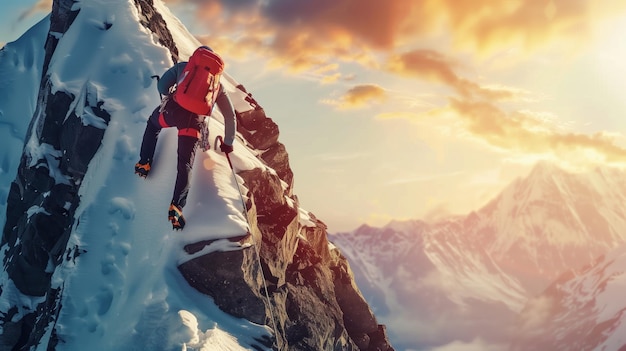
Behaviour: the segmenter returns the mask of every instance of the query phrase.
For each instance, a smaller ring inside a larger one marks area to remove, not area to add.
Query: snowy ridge
[[[248,232],[237,185],[224,155],[212,149],[196,155],[191,192],[185,210],[188,225],[183,232],[173,232],[166,216],[176,171],[176,130],[165,130],[161,133],[152,172],[145,181],[132,173],[147,118],[160,101],[151,75],[163,73],[171,64],[168,51],[154,42],[152,34],[139,25],[137,8],[130,2],[94,2],[76,3],[80,11],[72,26],[63,34],[49,67],[54,91],[63,91],[85,99],[93,98],[105,102],[103,107],[112,115],[107,127],[94,118],[82,122],[106,129],[102,145],[91,162],[81,187],[81,200],[68,248],[78,248],[67,254],[75,256],[54,271],[51,287],[63,290],[62,310],[55,325],[59,340],[58,350],[80,350],[85,345],[98,345],[103,350],[133,350],[140,345],[146,349],[184,347],[189,350],[219,347],[223,350],[245,350],[256,344],[255,340],[269,334],[267,327],[231,317],[207,302],[207,298],[189,286],[175,269],[178,265],[210,251],[239,250],[241,245],[225,240]],[[45,19],[18,42],[7,44],[1,55],[16,55],[14,60],[1,60],[4,66],[13,63],[31,78],[21,80],[25,85],[11,87],[33,106],[36,99],[42,58],[32,59],[33,52],[41,53],[47,30]],[[2,184],[10,184],[18,164],[22,141],[12,135],[23,134],[34,111],[14,111],[24,106],[24,100],[2,99],[0,133],[9,133],[15,141],[13,151],[2,156]],[[187,57],[199,44],[161,3],[154,1],[169,23],[179,23],[171,29],[177,38],[182,58]],[[257,152],[246,147],[237,138],[231,158],[236,170],[267,168],[257,157]],[[21,300],[26,311],[37,304],[5,284],[0,296],[0,310],[6,313],[10,301]],[[227,76],[225,87],[239,112],[251,109],[234,78]],[[211,136],[223,135],[223,118],[217,109],[208,122]],[[34,160],[56,152],[31,142],[29,152]],[[182,250],[185,245],[203,240],[213,242],[191,256]],[[5,76],[15,72],[14,68],[2,66],[0,72]],[[1,186],[2,205],[6,206],[7,187]],[[12,48],[32,42],[35,49]],[[46,343],[36,349],[46,350]],[[3,282],[9,281],[4,272]]]
[[[477,213],[485,220],[473,230],[487,248],[488,253],[495,259],[503,270],[517,277],[535,294],[540,292],[563,272],[570,269],[578,269],[626,241],[626,209],[623,205],[626,201],[626,184],[623,171],[617,169],[601,168],[588,172],[570,173],[544,163],[536,166],[527,178],[513,183],[496,198]],[[529,267],[540,275],[525,274]]]
[[[474,298],[482,301],[501,302],[508,306],[513,311],[520,311],[526,299],[527,291],[516,279],[505,274],[490,254],[481,245],[470,238],[464,238],[462,228],[446,226],[442,228],[436,228],[429,233],[425,249],[426,255],[435,266],[441,276],[441,280],[450,299],[462,307]]]
[[[496,225],[498,233],[510,233],[510,235],[498,235],[491,250],[495,252],[505,252],[518,240],[539,240],[545,236],[549,244],[562,245],[572,244],[577,245],[588,243],[590,239],[588,233],[599,232],[608,234],[602,238],[608,248],[613,247],[612,240],[620,242],[626,238],[626,234],[621,230],[626,219],[626,210],[622,205],[626,199],[626,183],[623,179],[623,172],[616,169],[600,168],[588,173],[568,173],[551,165],[542,163],[535,167],[526,180],[514,183],[502,192],[503,193],[482,211],[501,219]],[[522,218],[524,229],[541,222],[544,230],[517,230],[511,227],[512,221],[507,221],[506,218]],[[554,221],[555,217],[562,221]],[[567,222],[570,226],[564,226]]]
[[[44,53],[42,49],[49,25],[49,17],[46,17],[24,34],[21,38],[14,42],[6,44],[0,51],[0,83],[0,98],[2,102],[0,109],[0,138],[3,142],[5,150],[10,150],[18,152],[24,147],[24,138],[28,125],[35,110],[37,95],[41,78],[41,69]],[[8,195],[10,185],[15,176],[20,159],[6,152],[0,156],[0,213],[6,213],[6,199]],[[6,218],[0,215],[0,226],[4,226]],[[15,98],[18,92],[22,98]]]
[[[526,299],[525,290],[514,280],[500,272],[497,267],[483,250],[472,252],[465,249],[472,241],[460,235],[456,238],[455,231],[448,227],[437,228],[420,221],[396,222],[382,228],[362,226],[353,232],[334,235],[330,238],[349,259],[355,273],[355,278],[369,303],[390,328],[390,335],[399,349],[428,349],[440,347],[453,340],[470,340],[478,335],[485,339],[498,339],[503,337],[490,322],[503,324],[502,320],[512,322],[515,311],[521,310]],[[478,315],[483,315],[488,308],[494,311],[487,313],[492,319],[472,320]]]
[[[516,318],[519,313],[528,309],[529,299],[545,290],[553,281],[570,269],[581,269],[626,241],[626,177],[621,169],[599,168],[588,172],[570,173],[547,163],[539,163],[526,178],[516,180],[484,207],[463,217],[453,217],[434,223],[415,221],[393,222],[381,229],[363,226],[352,232],[333,235],[332,239],[352,263],[356,278],[370,304],[378,309],[380,318],[391,328],[395,340],[401,340],[400,347],[417,348],[453,347],[455,340],[471,340],[477,337],[484,342],[497,344],[496,350],[508,349],[502,342],[508,343],[516,333]],[[589,330],[597,325],[606,326],[604,333],[614,335],[611,328],[622,328],[615,323],[621,310],[614,310],[606,295],[598,293],[611,283],[617,295],[620,276],[617,268],[613,273],[586,279],[585,286],[595,291],[591,296],[579,286],[571,299],[582,298],[577,302],[563,302],[563,311],[574,310],[568,319],[563,315],[550,315],[556,320],[568,320],[545,334],[557,335],[557,329],[567,333],[578,328],[568,328],[581,323]],[[442,320],[439,331],[422,335],[413,328],[401,328],[410,320],[403,315],[411,315],[415,325],[427,324],[434,320]],[[578,323],[575,316],[594,315],[604,310],[610,315]],[[557,349],[550,346],[527,343],[520,350],[536,349],[540,350]],[[575,306],[588,306],[593,299],[598,311],[577,312]],[[469,325],[460,324],[458,320],[465,320]],[[491,322],[484,322],[486,313]],[[602,300],[595,302],[596,294]],[[467,328],[464,334],[459,328]]]
[[[4,152],[5,164],[20,165],[3,201],[6,212],[0,254],[5,269],[0,276],[0,349],[61,350],[82,350],[86,344],[101,350],[249,350],[372,349],[393,351],[384,325],[380,325],[354,281],[352,270],[341,252],[328,243],[325,224],[300,206],[293,192],[293,175],[285,146],[278,141],[279,128],[237,80],[225,73],[222,82],[237,111],[238,133],[228,160],[213,142],[209,150],[197,150],[185,213],[187,223],[183,232],[173,232],[167,216],[176,176],[178,133],[173,128],[161,131],[150,173],[146,179],[135,176],[134,169],[148,117],[161,101],[152,77],[166,71],[174,61],[185,60],[200,45],[160,1],[147,0],[83,1],[59,0],[49,21],[53,32],[23,39],[37,42],[45,51],[45,74],[37,94],[37,107],[28,126],[24,148]],[[211,141],[224,133],[224,119],[218,108],[206,121]],[[18,50],[8,69],[21,65],[28,51]],[[36,90],[15,92],[31,100]],[[9,105],[0,95],[0,110]],[[37,81],[30,79],[29,85],[36,88]],[[11,118],[6,125],[21,123]]]
[[[557,350],[568,350],[576,345],[585,350],[622,350],[626,345],[626,305],[623,298],[623,292],[626,287],[626,246],[621,246],[585,269],[565,274],[541,295],[531,300],[521,315],[520,324],[522,328],[518,337],[510,350],[524,350],[529,348],[541,348]]]

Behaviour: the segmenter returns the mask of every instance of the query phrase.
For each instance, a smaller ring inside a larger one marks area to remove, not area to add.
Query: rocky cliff
[[[356,285],[349,265],[338,249],[328,242],[325,224],[300,207],[293,191],[293,176],[285,146],[278,141],[279,129],[241,84],[239,88],[251,108],[237,109],[239,141],[255,152],[264,166],[241,171],[238,175],[245,198],[250,231],[229,236],[228,240],[240,245],[241,250],[207,250],[215,241],[203,240],[186,244],[183,249],[191,258],[179,264],[177,268],[188,284],[214,301],[221,310],[233,316],[272,327],[274,339],[261,341],[266,347],[283,350],[393,350],[386,337],[385,326],[379,325]],[[56,324],[60,314],[73,313],[65,309],[65,282],[52,282],[55,272],[66,262],[80,265],[80,260],[91,254],[88,248],[81,247],[79,240],[72,240],[79,220],[76,215],[84,193],[85,175],[93,164],[94,156],[106,146],[106,134],[112,119],[105,97],[100,96],[101,88],[87,80],[76,95],[58,87],[58,78],[48,71],[50,61],[63,59],[55,56],[56,48],[82,10],[74,0],[54,0],[52,10],[36,110],[29,125],[18,170],[7,197],[7,213],[1,241],[6,278],[0,281],[0,350],[19,350],[47,344],[47,350],[55,350],[62,342]],[[151,0],[136,0],[128,4],[137,10],[139,23],[165,46],[174,62],[182,55],[165,21]],[[108,31],[115,23],[115,18],[103,16],[90,30]]]

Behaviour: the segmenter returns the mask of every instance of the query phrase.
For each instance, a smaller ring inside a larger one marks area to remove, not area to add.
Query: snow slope
[[[623,170],[605,167],[586,172],[570,173],[549,164],[543,163],[535,167],[529,176],[510,185],[496,199],[479,211],[481,217],[489,219],[480,228],[480,239],[488,245],[488,250],[504,270],[517,276],[536,294],[540,292],[563,272],[570,269],[578,269],[626,241],[626,183]],[[534,273],[524,277],[528,267],[533,267],[532,272],[540,272],[539,277]],[[532,287],[534,280],[541,283]]]
[[[516,281],[499,270],[480,247],[475,251],[467,249],[471,239],[455,238],[449,227],[437,228],[422,221],[395,221],[381,228],[362,226],[353,232],[334,235],[330,238],[348,258],[355,274],[355,278],[368,302],[389,328],[390,336],[398,350],[436,350],[440,347],[455,350],[469,350],[476,349],[503,350],[509,330],[506,328],[514,323],[517,311],[521,310],[527,298],[525,289]]]
[[[243,350],[259,347],[255,340],[269,334],[269,328],[228,316],[187,284],[176,270],[176,266],[210,250],[236,250],[241,248],[225,239],[248,232],[237,185],[224,155],[213,150],[196,153],[192,187],[185,213],[188,224],[183,232],[173,232],[166,216],[175,179],[176,130],[164,130],[161,134],[152,173],[145,181],[132,174],[147,118],[159,102],[153,74],[161,74],[172,64],[169,54],[146,29],[140,26],[136,7],[129,1],[86,1],[74,4],[81,9],[73,24],[60,41],[49,67],[54,90],[61,90],[87,99],[97,97],[112,116],[100,148],[90,164],[81,188],[81,203],[68,247],[78,247],[82,249],[54,272],[52,286],[63,289],[62,309],[56,325],[59,339],[58,350],[83,350],[85,345],[99,345],[93,350],[200,349]],[[23,106],[33,106],[36,98],[47,26],[45,20],[15,42],[7,45],[1,55],[12,55],[12,60],[1,59],[0,75],[4,92],[10,89],[12,94],[0,93],[0,131],[3,145],[0,159],[2,183],[0,190],[1,203],[6,207],[7,185],[13,179],[21,154],[24,134],[33,111],[18,110]],[[159,0],[154,0],[178,41],[181,58],[187,57],[199,44],[171,14]],[[265,168],[253,152],[237,139],[231,158],[236,169]],[[233,78],[227,76],[225,86],[239,111],[250,109]],[[0,312],[9,300],[22,299],[25,310],[36,302],[18,294],[15,289],[5,288],[0,297]],[[183,251],[184,245],[203,240],[217,240],[192,257]],[[209,122],[211,136],[223,135],[223,118],[217,109]],[[32,142],[26,148],[31,155],[48,155],[45,146]],[[83,119],[83,123],[103,128],[103,122],[95,116]],[[5,85],[15,79],[24,84]],[[41,344],[38,350],[46,350],[46,344]],[[8,280],[5,272],[0,279]]]
[[[6,200],[10,185],[15,176],[19,163],[27,128],[35,109],[40,80],[44,54],[43,45],[49,26],[49,17],[46,17],[24,34],[17,41],[9,43],[0,50],[0,138],[3,147],[0,153],[0,213],[4,214],[6,210]],[[0,215],[0,226],[4,226],[6,218]]]
[[[566,273],[543,293],[530,301],[520,317],[520,329],[510,350],[525,350],[529,349],[615,351],[626,349],[626,304],[624,300],[624,289],[626,289],[626,246],[622,246],[586,268]]]

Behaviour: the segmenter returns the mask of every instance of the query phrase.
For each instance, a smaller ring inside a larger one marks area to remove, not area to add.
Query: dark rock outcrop
[[[244,249],[226,252],[216,251],[196,257],[180,265],[178,269],[189,284],[202,293],[212,297],[220,308],[231,315],[273,327],[276,332],[275,349],[286,350],[392,350],[383,327],[379,325],[355,284],[348,262],[335,247],[331,249],[326,237],[326,226],[311,214],[302,212],[293,191],[293,176],[285,146],[278,141],[279,128],[250,96],[255,109],[238,114],[238,130],[248,144],[260,152],[259,158],[277,173],[256,169],[239,173],[248,190],[247,215],[251,231],[236,238],[222,239],[237,242]],[[71,10],[74,0],[55,0],[53,4],[50,33],[48,37],[38,104],[27,133],[26,144],[16,178],[11,187],[7,202],[7,217],[1,244],[6,250],[3,263],[18,292],[26,296],[41,297],[32,312],[21,315],[13,307],[0,317],[3,332],[0,338],[0,349],[28,349],[38,344],[46,332],[51,333],[48,349],[54,350],[58,341],[53,325],[62,307],[63,285],[54,288],[50,282],[54,270],[64,259],[73,260],[85,250],[79,247],[68,248],[68,241],[80,201],[79,190],[90,162],[99,148],[110,117],[98,95],[96,88],[87,83],[78,96],[53,88],[47,69],[62,34],[69,28],[79,12]],[[154,8],[151,0],[134,0],[141,14],[141,23],[158,37],[160,43],[169,49],[174,62],[178,61],[178,50],[162,17]],[[204,241],[188,245],[184,249],[191,255],[214,243]],[[88,111],[102,122],[98,127],[83,122],[81,111]]]
[[[276,171],[281,180],[287,183],[289,196],[292,195],[293,179],[293,173],[289,165],[289,158],[284,145],[278,141],[279,131],[278,126],[274,123],[272,119],[267,117],[263,109],[257,104],[255,109],[241,113],[237,113],[238,131],[251,146],[262,151],[261,158]],[[242,86],[240,89],[245,90]]]
[[[141,24],[157,36],[159,43],[166,47],[170,52],[172,60],[175,64],[179,59],[179,54],[178,49],[168,28],[161,14],[157,12],[154,6],[153,0],[133,0],[141,15]]]
[[[285,350],[393,350],[387,338],[384,326],[379,325],[355,283],[352,272],[347,261],[336,248],[330,249],[325,224],[307,212],[308,224],[301,223],[297,198],[292,194],[293,176],[285,148],[278,140],[279,128],[258,105],[256,109],[238,114],[238,131],[253,148],[266,151],[259,156],[276,174],[257,169],[239,172],[248,191],[248,218],[256,245],[260,245],[260,259],[270,302],[265,307],[265,322],[276,327],[278,349]],[[229,271],[250,273],[245,279],[250,282],[247,295],[256,295],[257,299],[240,297],[240,300],[259,305],[266,299],[263,295],[263,285],[254,276],[255,259],[252,247],[241,253],[226,255],[236,256]],[[188,279],[191,285],[218,300],[221,294],[241,296],[241,286],[213,283],[211,288],[192,279]],[[218,305],[227,312],[234,315],[240,315],[241,305],[230,301]],[[195,260],[209,262],[213,265],[224,258],[224,253],[212,253]],[[184,265],[178,267],[185,276],[193,275],[195,269],[202,269],[200,263],[192,266]],[[256,313],[245,318],[257,317]]]
[[[254,250],[237,250],[224,252],[220,251],[199,257],[182,264],[178,268],[188,283],[202,293],[213,297],[215,302],[221,309],[238,318],[245,318],[257,324],[262,324],[266,322],[263,304],[263,296],[254,292],[261,291],[261,284],[256,257]],[[242,238],[242,244],[250,243],[250,237]]]
[[[68,29],[79,12],[71,10],[74,0],[60,0],[53,3],[49,34],[45,46],[45,54],[42,78],[36,110],[27,131],[25,147],[16,178],[11,185],[7,200],[6,220],[0,245],[7,247],[3,263],[6,271],[20,293],[31,296],[42,296],[42,300],[33,311],[18,318],[3,317],[3,332],[0,338],[0,345],[8,349],[25,349],[38,344],[48,325],[54,321],[59,310],[60,289],[51,287],[52,267],[58,266],[63,259],[79,200],[78,191],[89,162],[99,147],[105,130],[81,123],[81,114],[71,109],[72,102],[78,97],[62,91],[53,92],[49,76],[47,72],[49,63],[56,49],[60,35]],[[84,107],[107,124],[110,118],[109,113],[102,108],[102,101],[98,100],[96,92],[87,85],[84,89]],[[54,348],[54,336],[50,346]]]
[[[59,34],[65,33],[69,28],[78,14],[79,11],[75,10],[73,12],[72,8],[76,1],[72,0],[60,0],[56,1],[53,1],[51,15],[50,29],[47,38],[45,45],[45,55],[42,70],[43,71],[42,78],[42,84],[45,79],[50,60],[56,49],[59,39]]]

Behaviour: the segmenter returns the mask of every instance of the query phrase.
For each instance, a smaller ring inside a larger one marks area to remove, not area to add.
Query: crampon
[[[150,162],[142,163],[140,160],[135,166],[135,174],[136,174],[143,178],[146,178],[150,171],[151,167]]]
[[[181,230],[184,228],[185,224],[185,220],[181,209],[177,206],[171,203],[168,214],[168,219],[172,224],[173,230]]]

